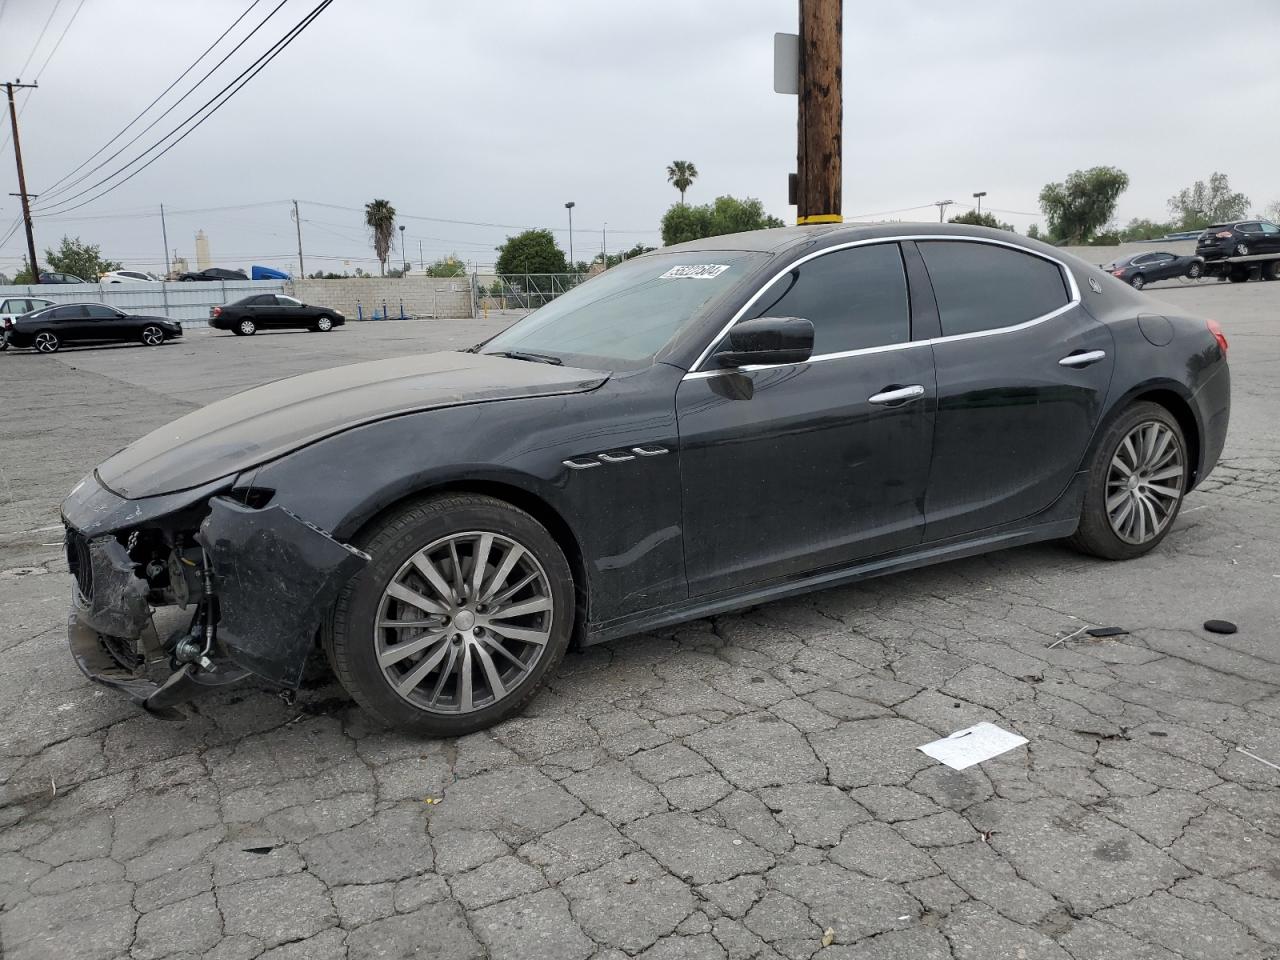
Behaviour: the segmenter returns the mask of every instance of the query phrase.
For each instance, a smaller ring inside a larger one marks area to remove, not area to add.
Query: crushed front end
[[[209,689],[233,683],[251,675],[289,690],[297,687],[325,616],[343,585],[368,562],[369,557],[269,501],[269,492],[234,489],[234,476],[178,493],[133,500],[121,498],[91,475],[79,483],[62,506],[68,563],[74,582],[67,637],[79,668],[91,679],[114,688],[157,715],[177,716],[176,706]]]

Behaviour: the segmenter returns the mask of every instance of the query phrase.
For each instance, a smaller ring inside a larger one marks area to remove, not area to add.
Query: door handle
[[[1068,367],[1082,368],[1102,360],[1107,356],[1104,350],[1093,350],[1091,351],[1070,354],[1059,361],[1060,365]]]
[[[925,388],[921,385],[913,385],[904,387],[889,389],[867,398],[869,403],[880,405],[897,405],[921,398],[925,395]]]

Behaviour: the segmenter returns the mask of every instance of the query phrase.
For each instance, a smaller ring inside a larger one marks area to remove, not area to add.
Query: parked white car
[[[35,310],[40,310],[53,305],[53,301],[44,298],[24,297],[10,297],[0,301],[0,351],[6,350],[8,346],[7,332],[17,317]]]
[[[138,282],[160,282],[160,278],[152,274],[139,271],[119,270],[102,274],[99,281],[103,284],[112,284]]]

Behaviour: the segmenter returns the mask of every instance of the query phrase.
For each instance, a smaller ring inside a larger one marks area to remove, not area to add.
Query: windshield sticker
[[[711,264],[679,265],[671,268],[659,277],[659,279],[677,278],[690,279],[713,279],[729,269],[729,265]]]

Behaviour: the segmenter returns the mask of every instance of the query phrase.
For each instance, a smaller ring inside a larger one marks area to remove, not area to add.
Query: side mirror
[[[729,349],[715,354],[715,360],[720,367],[732,368],[756,364],[786,364],[803,362],[811,356],[814,343],[814,327],[807,319],[787,317],[766,317],[740,322],[729,330]]]

